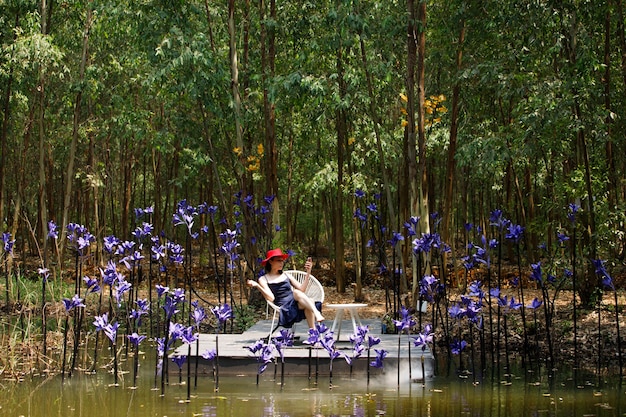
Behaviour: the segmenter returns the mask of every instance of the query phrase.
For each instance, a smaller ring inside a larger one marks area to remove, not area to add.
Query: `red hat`
[[[265,265],[267,261],[268,261],[272,258],[276,257],[280,257],[284,260],[286,260],[289,256],[288,254],[284,254],[280,248],[276,248],[276,249],[269,250],[266,255],[266,259],[265,259],[261,261],[261,265]]]

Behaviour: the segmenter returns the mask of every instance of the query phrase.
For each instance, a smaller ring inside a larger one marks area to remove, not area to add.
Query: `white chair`
[[[324,289],[320,282],[312,275],[309,275],[309,282],[307,287],[304,292],[314,302],[319,302],[323,304],[324,298]],[[280,307],[274,304],[273,302],[266,300],[266,319],[269,315],[269,309],[273,309],[273,316],[269,334],[268,337],[268,342],[270,339],[279,326],[278,324],[275,325],[279,317]],[[306,271],[290,270],[284,272],[288,274],[300,283],[304,282],[306,275]]]

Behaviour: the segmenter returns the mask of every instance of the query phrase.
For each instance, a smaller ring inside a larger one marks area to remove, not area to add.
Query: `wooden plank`
[[[219,369],[220,375],[254,375],[258,369],[257,359],[247,348],[259,340],[267,341],[272,320],[261,320],[242,334],[217,334]],[[294,328],[296,338],[294,346],[284,349],[285,365],[285,375],[310,375],[312,366],[322,375],[329,373],[330,362],[327,351],[322,348],[312,348],[304,342],[308,337],[308,329],[305,323],[300,323]],[[409,350],[409,342],[413,336],[401,335],[398,350],[398,335],[379,335],[374,331],[380,329],[380,322],[376,320],[363,320],[363,325],[369,325],[371,334],[380,338],[382,342],[374,348],[385,349],[388,353],[384,363],[385,368],[395,369],[399,360],[407,363],[400,366],[408,368]],[[412,347],[410,352],[411,368],[421,371],[423,365],[426,375],[432,375],[434,368],[434,357],[429,350],[423,351],[419,348]],[[352,369],[342,357],[333,360],[333,374],[365,373],[368,369],[366,356],[353,361]],[[351,358],[353,346],[348,340],[352,330],[352,323],[347,319],[342,325],[342,340],[335,343],[337,350]],[[201,354],[208,350],[216,350],[216,334],[199,334],[198,350]],[[212,374],[215,363],[199,358],[200,366],[200,374]],[[188,355],[189,348],[186,344],[177,348],[173,355]],[[191,345],[190,359],[195,362],[196,343]],[[374,375],[383,371],[370,367],[368,371]],[[372,361],[375,355],[373,349],[370,354]]]

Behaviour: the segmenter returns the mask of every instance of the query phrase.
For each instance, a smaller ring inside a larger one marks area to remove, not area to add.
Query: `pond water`
[[[46,379],[36,378],[18,383],[4,380],[1,384],[0,416],[88,416],[92,417],[111,416],[231,416],[425,416],[619,416],[626,413],[624,388],[606,381],[602,389],[589,382],[575,386],[571,381],[553,382],[513,378],[509,386],[500,381],[473,383],[471,379],[454,376],[433,378],[425,383],[404,381],[398,389],[395,370],[387,370],[385,375],[367,383],[364,377],[334,378],[332,389],[328,380],[320,378],[316,383],[305,377],[287,378],[282,388],[271,370],[262,375],[258,385],[254,377],[219,377],[219,390],[215,393],[215,380],[211,377],[200,377],[196,387],[191,387],[191,398],[187,400],[186,377],[180,385],[178,372],[172,373],[164,395],[154,387],[154,375],[145,368],[139,375],[137,388],[132,388],[130,373],[122,375],[117,386],[113,385],[113,376],[103,370],[93,375],[76,374],[62,381],[59,375]]]

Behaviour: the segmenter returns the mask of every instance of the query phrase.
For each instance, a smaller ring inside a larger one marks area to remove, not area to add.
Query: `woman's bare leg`
[[[321,313],[317,309],[314,302],[304,293],[298,290],[294,290],[294,298],[297,302],[299,307],[305,311],[305,315],[310,328],[314,328],[314,322],[320,322],[325,320]],[[309,315],[311,315],[313,320],[312,323],[309,319]]]

